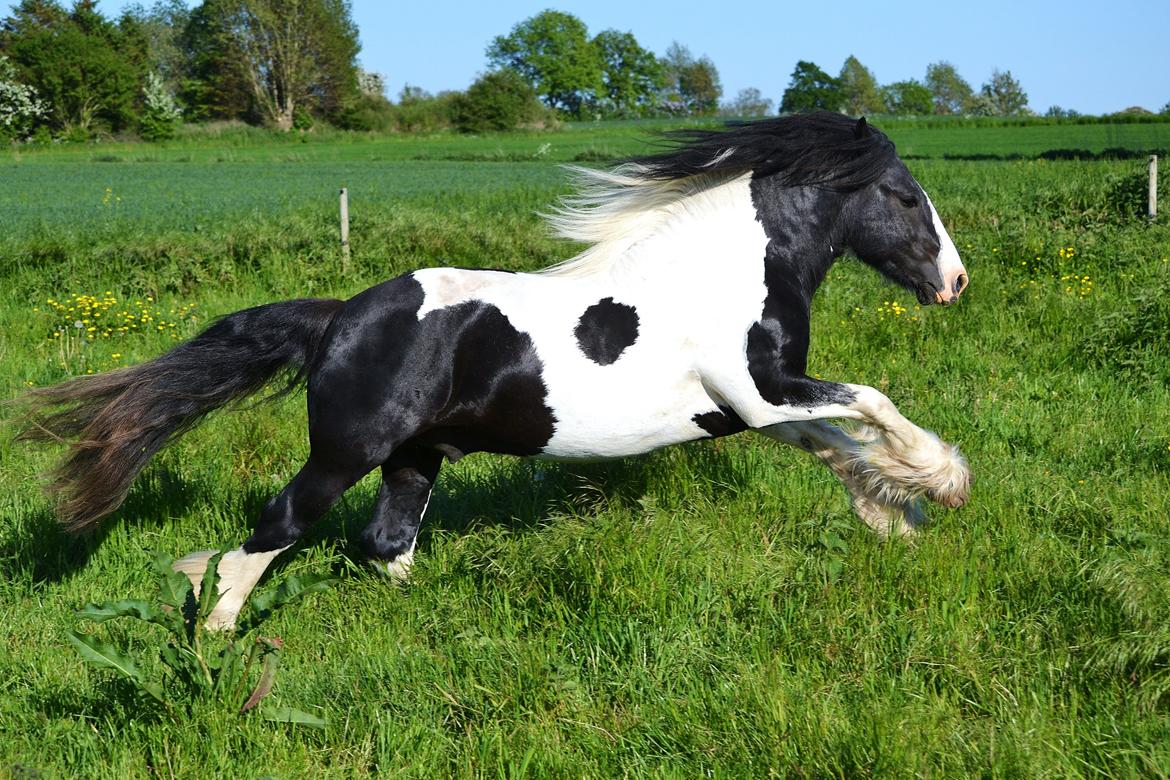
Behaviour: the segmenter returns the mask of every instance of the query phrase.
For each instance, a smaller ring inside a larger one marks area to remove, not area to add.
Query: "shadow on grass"
[[[594,463],[564,463],[506,458],[483,462],[487,455],[477,455],[469,467],[447,467],[440,478],[420,532],[419,545],[425,551],[436,531],[462,535],[480,527],[503,526],[516,533],[537,529],[551,517],[591,515],[610,507],[641,512],[650,502],[665,509],[682,509],[693,500],[717,500],[721,494],[738,491],[751,477],[725,448],[704,443],[688,445],[640,457]],[[211,499],[197,481],[186,479],[161,463],[145,471],[120,509],[93,531],[79,535],[64,533],[49,510],[35,513],[0,537],[0,571],[6,578],[28,578],[35,582],[58,582],[84,567],[115,526],[129,531],[146,530],[165,518],[186,514],[192,506]],[[365,559],[357,540],[372,514],[373,493],[353,491],[307,531],[297,545],[298,549],[336,542],[354,562]],[[246,487],[233,501],[241,515],[239,543],[249,536],[263,507],[279,488],[257,482]]]
[[[63,530],[51,510],[37,511],[8,529],[6,534],[0,538],[0,575],[8,579],[27,578],[36,583],[51,583],[65,580],[86,565],[93,554],[116,526],[148,527],[160,519],[181,513],[194,501],[198,500],[198,489],[166,466],[151,468],[139,479],[120,509],[92,530],[74,535]]]

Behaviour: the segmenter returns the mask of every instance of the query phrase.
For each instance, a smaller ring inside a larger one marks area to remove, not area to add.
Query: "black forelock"
[[[896,157],[894,144],[878,129],[836,112],[817,111],[761,120],[729,122],[721,129],[687,129],[663,133],[668,149],[660,153],[633,158],[625,161],[643,168],[640,175],[657,180],[670,180],[703,174],[751,170],[755,177],[779,175],[787,186],[818,185],[844,191],[857,190],[873,183]]]

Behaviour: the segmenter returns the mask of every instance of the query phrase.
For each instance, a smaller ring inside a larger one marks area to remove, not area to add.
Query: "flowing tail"
[[[307,376],[328,325],[343,304],[340,300],[300,299],[256,307],[227,315],[195,337],[148,363],[91,376],[77,378],[27,394],[32,408],[18,440],[71,442],[67,455],[54,471],[50,491],[56,494],[60,521],[71,533],[87,529],[122,504],[135,478],[155,453],[199,423],[207,413],[259,391],[281,372],[289,375],[287,384],[272,397],[294,390]]]

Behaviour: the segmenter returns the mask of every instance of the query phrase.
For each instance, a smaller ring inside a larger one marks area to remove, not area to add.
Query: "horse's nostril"
[[[957,296],[962,293],[968,284],[968,278],[966,274],[959,274],[956,278],[953,285],[953,290],[956,295]]]

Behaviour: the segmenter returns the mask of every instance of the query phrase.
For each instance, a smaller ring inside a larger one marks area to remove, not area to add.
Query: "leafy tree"
[[[884,87],[883,92],[887,106],[892,113],[902,115],[926,115],[931,114],[934,108],[934,95],[928,87],[913,79],[893,83]]]
[[[43,30],[57,27],[68,21],[68,14],[57,0],[21,0],[12,10],[12,14],[0,23],[0,43],[7,47],[14,41]]]
[[[876,79],[871,71],[855,57],[851,55],[845,61],[837,80],[840,84],[843,98],[843,111],[854,116],[885,113],[886,104]]]
[[[711,115],[717,110],[719,99],[722,95],[722,86],[718,72],[712,60],[703,56],[681,72],[679,78],[679,90],[692,113],[700,115]]]
[[[33,87],[51,105],[48,120],[53,129],[86,136],[101,126],[117,131],[133,124],[140,87],[145,77],[146,42],[131,20],[124,18],[118,25],[99,14],[92,0],[78,0],[68,13],[53,0],[24,0],[0,26],[0,46],[17,68],[23,81]]]
[[[516,25],[507,36],[497,36],[486,50],[489,63],[495,68],[510,68],[523,77],[549,107],[576,116],[582,115],[585,108],[606,90],[601,56],[588,37],[586,25],[574,15],[556,11],[546,10]]]
[[[635,115],[643,113],[651,107],[658,91],[664,83],[666,74],[663,65],[653,53],[643,48],[631,33],[609,29],[601,32],[593,39],[593,44],[600,58],[604,85],[603,98],[600,102],[605,112],[621,115]]]
[[[348,0],[207,0],[193,12],[187,40],[197,54],[194,69],[196,77],[195,99],[210,114],[243,116],[247,105],[252,115],[282,130],[291,130],[298,116],[320,115],[332,118],[338,116],[357,94],[357,29],[352,20]]]
[[[124,16],[135,24],[146,41],[149,71],[161,78],[164,86],[172,93],[179,91],[190,69],[190,53],[184,44],[184,35],[191,18],[192,13],[183,0],[155,0],[154,4],[148,8],[139,3],[132,4],[124,9]]]
[[[483,75],[472,84],[466,92],[456,97],[453,106],[454,123],[461,132],[480,132],[508,130],[538,121],[546,110],[542,105],[531,85],[512,69],[501,69]]]
[[[969,110],[973,96],[973,89],[959,74],[956,68],[949,62],[941,61],[927,66],[925,84],[932,93],[935,114],[962,114]]]
[[[759,89],[752,87],[740,89],[735,99],[722,107],[721,112],[724,116],[740,118],[755,118],[767,116],[772,112],[773,101],[763,97]]]
[[[1027,106],[1028,98],[1019,82],[1012,76],[1010,71],[1000,71],[996,68],[988,82],[982,85],[979,96],[980,100],[976,102],[977,113],[996,116],[1015,116],[1028,113]]]
[[[662,63],[666,74],[666,97],[668,101],[680,101],[687,113],[704,115],[714,113],[718,107],[718,101],[722,94],[722,88],[718,72],[713,62],[706,55],[696,60],[688,48],[674,41],[667,51]]]
[[[219,0],[206,0],[193,10],[180,39],[180,46],[187,56],[189,65],[179,95],[189,118],[198,120],[219,119],[243,119],[260,123],[263,119],[254,109],[250,88],[233,46],[228,14]]]
[[[822,109],[836,111],[840,109],[844,98],[840,82],[829,75],[813,62],[800,60],[796,65],[791,77],[789,85],[782,96],[780,113],[789,113]]]
[[[1065,109],[1057,105],[1053,105],[1045,112],[1044,116],[1051,118],[1055,118],[1059,119],[1064,118],[1075,118],[1081,116],[1080,112],[1072,109]]]

